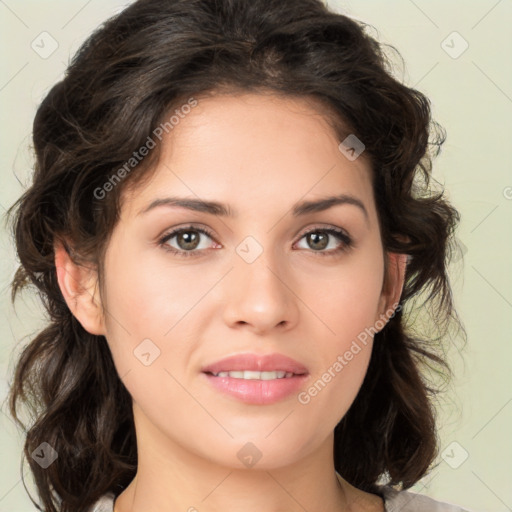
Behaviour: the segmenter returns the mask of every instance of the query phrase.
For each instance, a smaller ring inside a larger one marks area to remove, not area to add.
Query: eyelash
[[[168,245],[167,242],[176,235],[188,231],[195,231],[204,234],[213,239],[214,239],[213,233],[207,229],[202,227],[196,227],[192,225],[184,227],[178,228],[166,234],[161,238],[159,239],[158,243],[164,250],[180,257],[197,257],[202,251],[193,250],[189,251],[179,250],[173,248]],[[310,251],[321,256],[334,256],[338,254],[350,250],[354,245],[353,240],[342,230],[335,228],[313,228],[313,229],[302,234],[302,236],[298,239],[300,240],[309,234],[319,232],[326,233],[333,236],[343,243],[338,249],[326,251],[316,251],[312,250]]]

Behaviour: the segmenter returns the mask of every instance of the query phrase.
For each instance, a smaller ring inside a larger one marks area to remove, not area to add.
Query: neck
[[[265,460],[263,446],[261,459],[251,467],[243,467],[236,456],[227,459],[234,461],[232,465],[200,455],[173,441],[150,424],[141,425],[145,420],[140,415],[136,420],[136,428],[144,431],[144,436],[137,436],[138,467],[136,476],[124,491],[116,499],[114,512],[172,512],[177,511],[200,512],[240,510],[247,512],[283,512],[301,512],[321,509],[326,512],[384,511],[381,498],[361,491],[353,487],[335,472],[333,456],[334,435],[329,436],[305,456],[283,465],[282,459],[269,457]],[[232,449],[235,455],[244,443],[237,441]],[[296,452],[305,448],[298,446]]]

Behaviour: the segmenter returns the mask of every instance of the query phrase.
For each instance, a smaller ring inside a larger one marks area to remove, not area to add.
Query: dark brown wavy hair
[[[117,374],[105,337],[89,334],[70,312],[57,283],[54,248],[56,240],[67,241],[66,248],[76,263],[96,266],[102,282],[103,256],[120,213],[122,192],[136,186],[153,173],[161,145],[157,146],[102,198],[97,192],[113,175],[174,111],[192,97],[199,99],[215,93],[266,93],[316,100],[341,140],[353,133],[363,142],[373,170],[373,188],[385,251],[410,254],[399,311],[377,335],[366,376],[356,399],[335,429],[334,457],[336,470],[355,487],[377,494],[383,482],[406,490],[428,473],[439,452],[434,399],[453,375],[443,355],[452,326],[466,333],[455,311],[447,268],[458,247],[454,233],[460,217],[432,176],[432,163],[446,137],[445,130],[431,118],[431,103],[425,95],[394,78],[391,60],[385,53],[386,46],[369,35],[368,25],[331,10],[320,0],[139,0],[98,28],[75,54],[62,81],[53,86],[39,107],[33,123],[34,171],[31,185],[8,211],[20,263],[11,285],[13,304],[18,292],[27,286],[35,288],[49,315],[49,325],[24,347],[15,368],[9,399],[10,412],[26,434],[24,454],[34,476],[42,508],[49,512],[82,512],[107,491],[119,495],[137,473],[136,441],[130,395]],[[44,470],[30,455],[44,441],[58,452],[58,459]],[[429,317],[419,330],[411,320],[418,310]],[[32,413],[29,425],[20,420],[20,404]]]

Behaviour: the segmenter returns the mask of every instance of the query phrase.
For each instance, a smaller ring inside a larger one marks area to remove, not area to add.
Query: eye
[[[318,253],[318,255],[325,256],[335,255],[341,252],[346,251],[353,247],[353,241],[349,235],[343,230],[336,228],[316,228],[303,234],[300,240],[305,239],[310,248],[312,248],[313,252]],[[328,248],[331,242],[330,238],[334,238],[338,240],[338,246],[334,245],[330,250],[326,251],[324,249]]]
[[[177,228],[166,234],[159,240],[159,244],[165,250],[180,257],[190,257],[199,256],[209,246],[201,247],[201,240],[202,236],[213,239],[213,233],[206,228],[193,226],[187,226],[185,227]],[[299,241],[305,239],[312,252],[322,256],[332,256],[348,250],[354,246],[353,241],[349,235],[342,229],[330,227],[332,228],[315,228],[303,234]],[[333,238],[339,242],[328,250],[324,250],[332,245],[331,240]],[[177,247],[172,246],[169,242],[174,239]]]
[[[199,249],[204,249],[208,247],[200,247],[201,239],[202,235],[213,239],[213,234],[205,228],[190,226],[186,227],[178,228],[163,236],[159,241],[159,245],[173,254],[186,257],[195,256],[200,252]],[[168,242],[175,238],[176,240],[177,248],[171,246]],[[194,250],[198,248],[198,252]]]

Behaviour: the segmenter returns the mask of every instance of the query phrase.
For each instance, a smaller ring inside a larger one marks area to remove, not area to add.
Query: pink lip
[[[293,393],[297,393],[303,386],[308,377],[308,371],[303,365],[292,359],[283,355],[275,353],[262,356],[254,354],[240,354],[226,358],[204,367],[202,371],[209,383],[217,389],[245,403],[258,405],[271,404],[283,399]],[[212,374],[224,371],[238,371],[236,370],[261,371],[284,371],[296,374],[288,378],[266,380],[254,379],[248,380],[229,377],[219,377]]]
[[[280,370],[301,375],[309,373],[307,368],[298,362],[288,357],[278,353],[267,354],[262,356],[256,354],[244,353],[228,357],[203,367],[201,371],[205,373],[217,373],[223,371],[238,371],[242,370],[257,371],[276,371]]]
[[[203,374],[210,384],[218,390],[231,396],[247,404],[262,405],[268,405],[279,401],[292,394],[297,394],[304,386],[305,381],[309,378],[307,374],[301,375],[297,375],[287,378],[264,380],[248,380],[229,377],[217,377],[211,374]]]

